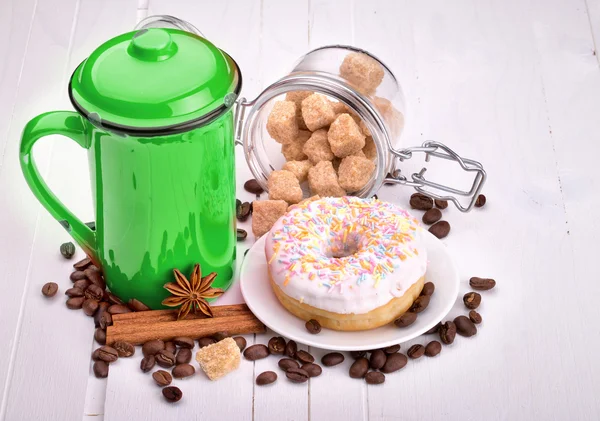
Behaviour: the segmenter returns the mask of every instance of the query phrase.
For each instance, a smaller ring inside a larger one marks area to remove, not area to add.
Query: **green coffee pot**
[[[174,267],[188,274],[195,262],[200,263],[203,273],[217,272],[214,287],[228,288],[231,283],[236,249],[234,127],[232,107],[241,89],[241,73],[234,60],[196,32],[190,24],[168,17],[163,27],[144,28],[117,36],[99,47],[74,70],[69,86],[69,96],[76,111],[53,111],[36,116],[24,128],[20,149],[21,166],[30,188],[41,203],[62,225],[104,273],[108,288],[123,300],[135,298],[153,308],[161,308],[161,301],[169,294],[162,286],[171,280]],[[93,230],[70,211],[49,189],[33,161],[32,148],[40,138],[53,134],[65,135],[87,149],[96,219]]]

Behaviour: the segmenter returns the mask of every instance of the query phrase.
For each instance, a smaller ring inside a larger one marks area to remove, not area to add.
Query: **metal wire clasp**
[[[470,191],[464,191],[440,184],[427,180],[424,176],[427,168],[422,168],[420,172],[412,174],[412,181],[410,181],[397,170],[383,181],[386,183],[392,183],[414,187],[419,192],[436,199],[447,200],[452,202],[461,212],[467,212],[472,209],[479,194],[487,178],[487,174],[483,168],[482,164],[477,161],[461,157],[455,152],[444,144],[433,141],[425,141],[421,147],[411,147],[400,150],[391,149],[391,152],[402,161],[411,158],[414,152],[422,152],[426,154],[425,160],[429,163],[431,156],[458,162],[463,169],[468,172],[475,172],[475,176]],[[466,208],[459,201],[456,196],[468,197],[471,200]],[[443,195],[435,193],[435,190],[449,193],[453,195]]]

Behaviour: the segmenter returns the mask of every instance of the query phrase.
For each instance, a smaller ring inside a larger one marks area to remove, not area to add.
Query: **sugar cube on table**
[[[227,338],[215,343],[204,347],[199,350],[196,355],[196,360],[202,369],[210,380],[216,380],[222,377],[238,368],[241,360],[240,354],[240,350],[236,342],[231,338]]]
[[[252,231],[257,238],[260,237],[269,231],[278,219],[286,213],[288,206],[287,202],[283,200],[261,200],[252,202]]]

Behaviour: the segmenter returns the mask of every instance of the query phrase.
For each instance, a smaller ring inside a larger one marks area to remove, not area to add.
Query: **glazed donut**
[[[271,285],[278,299],[287,310],[303,320],[316,319],[322,326],[330,329],[347,331],[373,329],[389,323],[407,311],[422,290],[427,263],[426,250],[422,242],[422,229],[417,221],[404,210],[392,204],[374,199],[363,199],[348,196],[339,198],[324,198],[292,206],[288,212],[278,220],[267,235],[265,249]]]

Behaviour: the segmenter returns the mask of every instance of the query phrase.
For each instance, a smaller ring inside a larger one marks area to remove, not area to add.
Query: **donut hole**
[[[326,256],[330,258],[341,259],[348,257],[357,255],[359,251],[360,247],[359,242],[360,244],[359,237],[356,235],[346,236],[346,238],[342,235],[335,234],[329,241],[329,246],[325,252]]]

